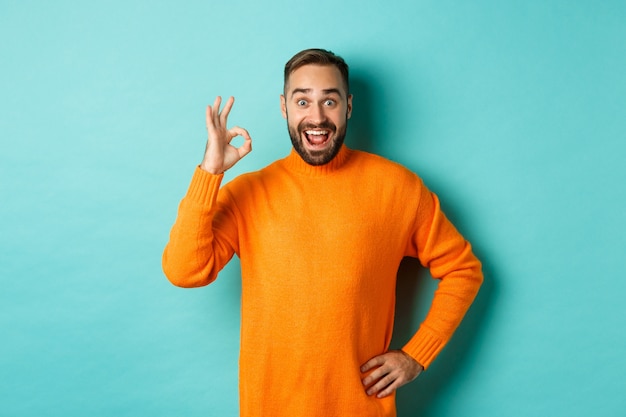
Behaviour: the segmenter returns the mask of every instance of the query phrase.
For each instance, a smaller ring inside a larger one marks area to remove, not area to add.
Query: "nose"
[[[323,105],[322,103],[318,104],[310,107],[310,111],[309,116],[312,122],[317,123],[321,123],[326,121],[326,118]]]

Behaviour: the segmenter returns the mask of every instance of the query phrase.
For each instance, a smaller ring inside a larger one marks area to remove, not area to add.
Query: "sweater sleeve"
[[[176,220],[171,230],[169,240],[164,250],[162,261],[163,271],[172,284],[182,287],[197,287],[207,285],[215,280],[218,273],[234,255],[237,240],[236,227],[229,227],[225,230],[234,231],[231,236],[227,236],[215,226],[217,217],[221,223],[236,223],[227,206],[218,202],[218,194],[223,175],[213,175],[204,171],[197,167],[187,192],[180,204]]]
[[[427,369],[452,336],[474,299],[483,280],[481,264],[472,251],[471,246],[448,220],[442,211],[437,196],[423,186],[414,230],[407,253],[411,256],[417,256],[423,266],[429,269],[432,276],[440,280],[427,316],[416,333],[402,349],[413,357]]]

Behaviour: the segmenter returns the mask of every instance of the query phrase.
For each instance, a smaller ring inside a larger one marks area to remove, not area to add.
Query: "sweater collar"
[[[311,165],[305,162],[295,150],[292,146],[289,156],[284,159],[287,168],[291,171],[312,176],[320,176],[330,174],[339,170],[346,164],[352,152],[344,143],[338,153],[331,161],[326,164],[317,166]]]

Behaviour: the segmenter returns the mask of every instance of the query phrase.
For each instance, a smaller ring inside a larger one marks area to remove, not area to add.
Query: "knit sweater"
[[[187,193],[180,205],[178,215],[163,255],[163,271],[173,284],[184,287],[196,287],[209,284],[235,253],[240,258],[242,279],[240,369],[240,412],[242,417],[395,416],[395,396],[380,399],[366,396],[359,367],[371,358],[388,350],[394,322],[396,276],[400,262],[405,256],[416,257],[440,281],[428,316],[402,349],[427,368],[449,339],[473,300],[482,281],[481,267],[469,245],[442,213],[437,197],[426,188],[419,177],[400,165],[374,155],[343,147],[330,163],[320,166],[307,165],[295,152],[257,172],[242,175],[220,188],[223,176],[210,174],[197,168]]]

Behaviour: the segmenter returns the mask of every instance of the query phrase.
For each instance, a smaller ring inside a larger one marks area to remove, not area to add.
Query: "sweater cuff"
[[[219,174],[217,175],[211,174],[203,170],[198,166],[195,171],[188,189],[186,196],[186,198],[201,205],[212,206],[217,198],[217,193],[221,184],[224,174]]]
[[[436,333],[424,326],[421,326],[417,333],[416,333],[402,349],[405,352],[416,360],[426,369],[427,369],[441,351],[445,345],[445,341],[440,338]]]

